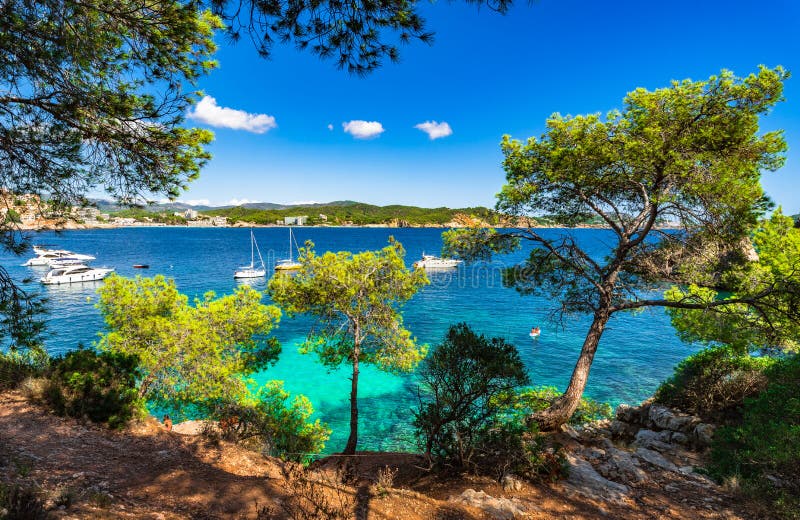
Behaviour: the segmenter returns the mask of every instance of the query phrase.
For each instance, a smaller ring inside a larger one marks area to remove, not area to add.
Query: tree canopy
[[[540,426],[548,429],[566,421],[578,405],[604,327],[613,313],[656,306],[698,309],[740,304],[753,308],[757,301],[779,288],[767,285],[743,298],[729,300],[653,297],[654,282],[669,279],[705,285],[720,283],[721,274],[747,262],[744,244],[769,203],[759,183],[762,170],[777,170],[783,163],[786,144],[780,131],[760,133],[758,119],[782,99],[783,83],[789,75],[783,68],[764,68],[742,79],[727,71],[703,81],[684,80],[654,91],[639,88],[625,96],[624,109],[601,115],[569,116],[553,115],[547,122],[545,134],[524,143],[505,136],[502,145],[507,182],[498,195],[497,210],[516,216],[551,214],[564,224],[577,223],[592,215],[599,217],[614,236],[604,259],[590,254],[568,230],[554,240],[529,227],[503,233],[488,229],[457,230],[444,234],[449,252],[476,259],[519,247],[522,240],[533,246],[524,263],[506,271],[505,282],[524,293],[546,294],[559,303],[561,312],[591,312],[593,319],[565,394],[546,411],[536,415]],[[797,315],[796,307],[783,310]]]
[[[218,298],[211,291],[189,305],[188,298],[177,290],[174,281],[162,277],[129,279],[112,274],[99,290],[100,299],[98,305],[109,330],[98,343],[100,350],[138,357],[142,378],[138,385],[140,395],[147,399],[169,403],[215,401],[239,401],[249,395],[244,377],[265,368],[276,361],[281,348],[275,339],[265,337],[280,319],[280,309],[261,304],[261,294],[250,287],[239,287],[234,294]]]
[[[295,274],[277,273],[269,282],[269,295],[288,315],[307,314],[317,317],[316,324],[309,334],[302,350],[306,353],[315,352],[324,364],[334,368],[346,363],[352,365],[350,436],[343,453],[353,454],[356,450],[358,431],[358,411],[357,402],[359,367],[361,363],[373,364],[383,371],[396,372],[410,371],[424,358],[427,348],[417,342],[403,325],[399,307],[412,297],[428,280],[423,270],[408,271],[404,262],[405,251],[400,243],[390,239],[390,245],[378,251],[368,251],[356,254],[346,251],[317,255],[311,242],[307,242],[298,259],[302,266]]]
[[[400,56],[398,43],[405,44],[415,40],[431,44],[434,34],[427,29],[424,18],[420,15],[417,0],[360,0],[348,3],[337,0],[313,1],[295,0],[210,0],[215,12],[227,22],[229,36],[236,41],[244,34],[249,36],[262,56],[269,56],[275,42],[292,42],[300,49],[308,49],[322,58],[334,60],[339,68],[357,74],[365,74],[380,66],[385,59],[397,62]],[[512,0],[465,0],[469,4],[484,5],[494,11],[505,13],[512,3]]]
[[[174,197],[195,177],[210,156],[204,148],[213,138],[208,130],[182,128],[186,111],[195,98],[192,85],[215,66],[213,32],[221,27],[220,19],[209,12],[199,12],[195,3],[166,0],[75,1],[71,0],[12,0],[0,3],[0,185],[6,205],[16,194],[39,195],[42,214],[57,217],[70,206],[84,203],[86,194],[101,189],[129,204],[159,194]],[[4,331],[18,343],[32,343],[39,326],[34,319],[40,307],[20,289],[0,266],[0,292],[3,313],[14,314]],[[0,240],[3,246],[18,253],[25,247],[16,223],[8,219],[0,224]]]
[[[759,261],[749,262],[739,269],[726,274],[725,295],[712,288],[693,285],[686,287],[674,287],[667,292],[667,299],[682,302],[695,301],[702,304],[706,302],[750,300],[747,302],[701,309],[668,308],[673,324],[683,340],[700,342],[707,345],[729,345],[740,353],[766,348],[797,352],[800,324],[796,319],[800,303],[800,229],[794,228],[792,218],[783,215],[779,207],[768,219],[764,219],[755,231],[752,238]]]

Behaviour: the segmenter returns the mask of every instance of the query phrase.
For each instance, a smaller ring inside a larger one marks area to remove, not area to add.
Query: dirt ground
[[[507,492],[493,479],[467,476],[445,478],[426,471],[418,455],[391,453],[361,453],[349,459],[333,456],[313,464],[307,471],[224,442],[212,442],[201,436],[167,432],[153,419],[119,432],[55,416],[28,402],[17,392],[0,393],[0,481],[33,485],[40,493],[54,518],[99,519],[200,519],[337,518],[427,520],[483,519],[492,517],[482,510],[448,501],[468,489],[483,491],[493,497],[513,499],[526,513],[519,518],[544,519],[554,518],[573,519],[615,518],[646,519],[670,518],[695,520],[717,518],[742,519],[762,516],[714,485],[706,489],[682,484],[679,476],[659,475],[632,489],[630,499],[618,504],[595,502],[564,488],[561,484],[525,484],[519,491]],[[390,488],[375,485],[379,471],[389,466],[396,473]]]

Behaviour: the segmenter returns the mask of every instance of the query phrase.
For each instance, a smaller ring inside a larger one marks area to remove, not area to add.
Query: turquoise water
[[[565,387],[591,319],[587,316],[571,316],[560,326],[547,320],[557,301],[521,295],[502,286],[499,268],[522,259],[525,251],[497,258],[493,263],[462,267],[453,273],[431,273],[431,283],[403,307],[405,324],[419,340],[435,346],[451,323],[466,321],[476,330],[490,336],[502,336],[517,346],[534,383]],[[96,256],[95,266],[112,266],[124,276],[164,274],[175,279],[181,291],[192,297],[213,289],[219,294],[230,293],[238,284],[231,278],[235,267],[249,263],[249,233],[248,229],[170,228],[131,228],[121,229],[47,232],[36,235],[33,241]],[[634,315],[615,315],[602,338],[590,377],[586,394],[603,401],[635,403],[647,398],[678,362],[697,349],[678,340],[663,310],[657,309]],[[307,318],[283,319],[275,334],[284,347],[278,364],[255,377],[259,381],[282,379],[288,390],[308,396],[320,418],[334,430],[327,450],[342,450],[347,437],[349,420],[349,382],[347,369],[329,371],[310,356],[299,355],[297,348],[312,322]],[[416,399],[415,375],[392,376],[365,366],[360,379],[360,449],[414,449],[409,422]],[[44,287],[35,280],[46,271],[19,266],[25,259],[2,253],[0,260],[16,279],[32,278],[24,285],[49,299],[47,348],[54,354],[72,349],[81,343],[91,346],[104,326],[95,305],[98,282]],[[318,250],[362,250],[382,248],[393,234],[408,250],[407,265],[424,252],[437,253],[441,247],[441,229],[322,228],[296,228],[297,241],[314,240]],[[258,228],[254,232],[268,265],[287,255],[288,231],[284,228]],[[600,257],[613,238],[607,230],[571,230],[585,248]],[[534,341],[527,334],[534,324],[543,327],[542,335]],[[133,264],[150,264],[149,270],[132,269]],[[252,286],[263,291],[266,282],[257,282]],[[563,230],[545,230],[554,236]]]

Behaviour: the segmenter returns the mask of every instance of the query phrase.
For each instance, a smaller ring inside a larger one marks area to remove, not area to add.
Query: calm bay
[[[547,298],[520,295],[502,286],[500,268],[520,261],[527,253],[523,250],[488,263],[463,266],[456,270],[429,274],[432,282],[403,307],[405,324],[420,341],[435,346],[451,323],[465,322],[487,336],[501,336],[517,346],[535,385],[552,385],[564,389],[591,319],[587,316],[568,316],[561,326],[547,320],[558,303]],[[37,233],[32,242],[97,256],[92,265],[114,267],[121,276],[162,274],[175,280],[180,290],[191,298],[212,290],[220,295],[232,292],[238,284],[232,277],[235,268],[250,262],[249,230],[240,228],[147,228],[143,227]],[[698,348],[679,341],[662,309],[655,309],[632,315],[615,315],[603,336],[591,374],[586,394],[602,401],[636,403],[650,396],[660,382],[670,374],[677,363]],[[317,415],[334,430],[326,451],[341,450],[348,434],[348,370],[330,370],[296,350],[312,323],[306,318],[283,318],[275,334],[284,347],[277,365],[255,376],[257,383],[279,378],[290,392],[304,394],[311,400]],[[104,327],[96,306],[98,282],[43,287],[37,280],[47,269],[22,267],[25,258],[2,253],[0,260],[16,280],[27,280],[23,286],[48,298],[48,331],[44,343],[53,355],[94,342]],[[384,374],[368,366],[362,373],[360,383],[361,436],[359,449],[377,450],[415,450],[410,422],[418,388],[414,374],[400,376]],[[424,252],[437,254],[442,247],[441,229],[333,228],[294,228],[297,241],[313,240],[318,251],[339,250],[361,251],[385,246],[390,235],[398,239],[406,248],[408,266]],[[275,260],[288,256],[288,229],[275,227],[253,230],[270,273]],[[609,231],[598,229],[570,230],[581,244],[600,258],[614,238]],[[543,333],[535,340],[527,335],[532,326],[541,326]],[[255,289],[266,290],[266,281],[250,282]],[[543,231],[552,237],[567,231],[554,229]],[[134,269],[133,264],[149,264],[148,270]]]

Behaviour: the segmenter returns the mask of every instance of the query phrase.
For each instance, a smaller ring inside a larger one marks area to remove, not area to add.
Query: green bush
[[[554,387],[532,387],[519,390],[512,396],[505,411],[506,414],[518,416],[523,419],[532,414],[544,410],[550,406],[552,402],[562,394]],[[568,422],[572,425],[580,425],[613,417],[613,411],[610,404],[597,401],[588,397],[583,397],[580,401],[578,407]]]
[[[710,473],[720,479],[735,477],[742,483],[745,490],[760,498],[769,500],[772,504],[772,509],[783,518],[800,519],[800,356],[796,355],[779,361],[764,372],[768,382],[765,389],[755,397],[746,400],[741,424],[723,427],[717,431],[712,447]]]
[[[433,465],[477,472],[512,472],[522,475],[532,476],[538,472],[535,462],[543,449],[538,433],[527,428],[522,420],[504,413],[513,401],[515,389],[530,382],[516,347],[499,338],[488,338],[473,331],[464,323],[450,327],[445,339],[422,364],[420,375],[422,384],[419,407],[415,412],[414,424],[420,445]]]
[[[322,451],[331,431],[321,420],[308,421],[314,410],[306,397],[298,395],[290,402],[288,392],[284,390],[281,381],[270,381],[252,398],[245,398],[239,401],[223,402],[202,405],[201,410],[210,419],[217,420],[222,434],[230,440],[244,443],[267,454],[299,462],[306,461],[308,454],[316,454]]]
[[[47,353],[44,349],[38,347],[24,350],[14,349],[7,352],[0,352],[0,389],[7,389],[16,388],[23,381],[28,378],[41,376],[46,370],[49,365],[50,359]]]
[[[86,418],[99,423],[106,423],[113,428],[122,427],[131,419],[142,414],[145,406],[136,389],[136,382],[139,375],[136,358],[124,355],[108,353],[98,353],[92,350],[80,349],[54,359],[48,376],[49,382],[46,389],[44,398],[57,414],[79,418]]]
[[[698,415],[713,422],[727,422],[736,421],[741,415],[741,409],[745,398],[755,395],[765,387],[767,380],[764,371],[774,363],[774,357],[756,357],[739,352],[728,346],[723,345],[703,350],[689,357],[680,363],[672,376],[659,387],[654,396],[656,402],[690,413]]]

